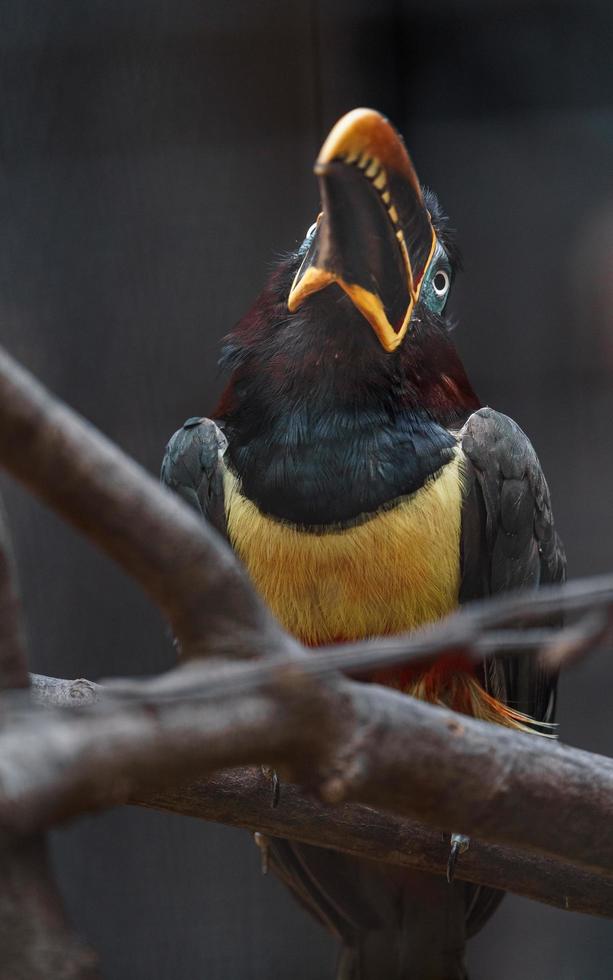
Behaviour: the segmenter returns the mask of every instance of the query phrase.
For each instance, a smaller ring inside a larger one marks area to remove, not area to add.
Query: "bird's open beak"
[[[373,328],[383,347],[390,352],[399,345],[406,333],[427,270],[436,250],[436,238],[416,174],[401,137],[382,115],[370,109],[354,109],[336,123],[322,147],[314,168],[320,184],[322,211],[316,231],[289,293],[288,308],[293,313],[312,294],[335,282],[344,291]]]

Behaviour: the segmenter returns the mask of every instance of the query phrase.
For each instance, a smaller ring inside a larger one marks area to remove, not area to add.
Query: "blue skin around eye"
[[[444,310],[450,291],[450,286],[444,295],[440,296],[434,291],[433,279],[440,270],[446,272],[451,285],[451,267],[445,251],[439,242],[437,244],[436,253],[426,275],[420,294],[420,299],[426,307],[439,316]],[[299,253],[306,253],[317,229],[317,222],[314,222],[309,228],[302,244],[299,249]]]
[[[450,289],[448,288],[444,295],[440,296],[434,291],[433,281],[437,273],[441,271],[445,272],[451,281],[451,267],[445,252],[439,243],[436,254],[428,270],[420,295],[420,299],[428,309],[435,313],[440,315],[444,309],[449,295]]]

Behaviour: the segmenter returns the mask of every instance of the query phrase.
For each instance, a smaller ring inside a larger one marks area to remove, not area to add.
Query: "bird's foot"
[[[261,868],[262,875],[267,875],[269,868],[269,838],[265,835],[259,832],[254,832],[254,840],[260,852]]]
[[[468,850],[470,843],[470,838],[462,834],[455,833],[451,834],[450,849],[446,871],[447,881],[451,884],[454,878],[457,861],[459,856]]]
[[[280,781],[276,772],[274,769],[264,765],[262,765],[261,770],[264,776],[271,780],[271,808],[275,809],[278,805],[280,797]]]

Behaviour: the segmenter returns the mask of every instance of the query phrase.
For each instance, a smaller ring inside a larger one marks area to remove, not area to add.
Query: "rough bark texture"
[[[258,768],[247,768],[228,771],[131,801],[141,806],[165,810],[239,827],[276,837],[283,837],[444,876],[449,853],[449,837],[408,819],[358,804],[327,805],[291,784],[283,784],[278,807],[271,808],[270,783]],[[613,918],[613,879],[579,870],[567,864],[507,847],[486,844],[473,838],[469,850],[460,857],[456,870],[456,878],[503,889],[562,909]]]
[[[463,832],[480,839],[549,855],[579,868],[613,874],[613,841],[608,831],[613,817],[613,760],[471,719],[374,685],[365,685],[339,677],[322,681],[302,672],[300,663],[261,665],[235,663],[220,667],[207,663],[176,671],[153,681],[116,682],[91,712],[60,711],[18,715],[6,732],[0,734],[0,821],[16,832],[28,832],[90,808],[96,808],[218,768],[267,761],[317,792],[328,802],[356,801],[392,810],[440,829]],[[559,821],[562,812],[572,813],[572,820]]]

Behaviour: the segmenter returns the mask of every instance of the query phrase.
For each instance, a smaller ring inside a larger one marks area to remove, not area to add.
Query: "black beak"
[[[426,272],[435,252],[437,241],[415,172],[401,137],[383,116],[370,109],[356,109],[346,115],[334,126],[322,148],[314,168],[320,184],[322,214],[306,255],[293,283],[288,299],[290,312],[297,310],[307,297],[333,283],[340,286],[371,325],[383,347],[390,352],[399,345],[406,333]]]

